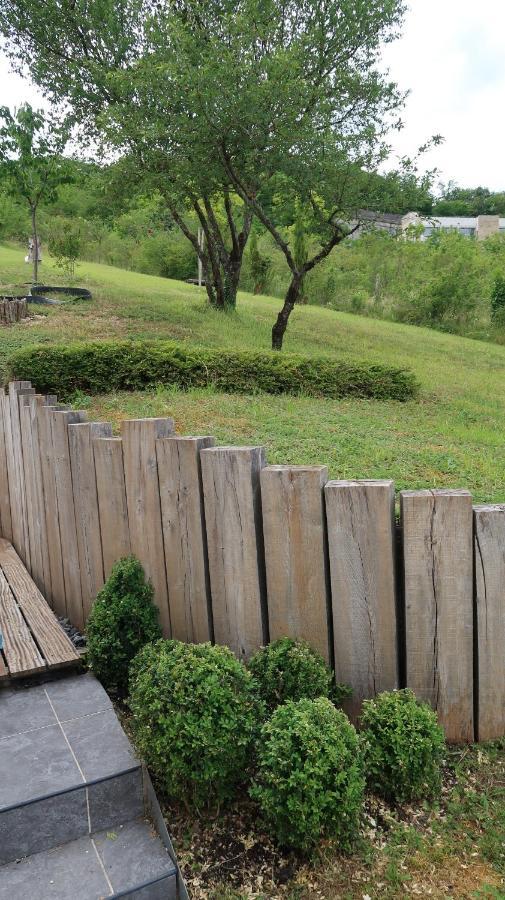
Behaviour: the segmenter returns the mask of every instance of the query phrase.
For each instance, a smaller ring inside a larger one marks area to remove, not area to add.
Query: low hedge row
[[[377,365],[353,365],[323,357],[308,357],[287,353],[216,350],[168,341],[106,341],[77,343],[64,346],[30,346],[14,353],[9,361],[9,377],[13,379],[30,380],[41,392],[58,394],[61,399],[68,399],[76,390],[97,394],[118,390],[140,390],[160,384],[175,384],[183,388],[214,386],[219,391],[241,393],[293,394],[338,399],[350,396],[373,399],[406,401],[417,394],[418,386],[413,374],[408,370]]]

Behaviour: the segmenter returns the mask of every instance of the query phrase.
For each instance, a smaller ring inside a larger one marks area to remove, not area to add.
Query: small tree
[[[38,253],[39,241],[37,225],[37,212],[41,202],[54,200],[58,186],[71,180],[70,172],[67,162],[62,155],[68,140],[68,131],[52,118],[46,118],[43,110],[35,110],[28,104],[23,104],[12,113],[7,107],[0,108],[0,160],[0,172],[10,193],[14,196],[21,197],[29,208],[31,220],[31,235],[33,243],[33,281],[38,282]]]

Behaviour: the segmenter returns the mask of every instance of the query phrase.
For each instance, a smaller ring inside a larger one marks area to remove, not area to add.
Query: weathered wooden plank
[[[19,395],[19,410],[25,486],[26,503],[31,566],[31,574],[39,588],[43,590],[49,577],[48,569],[47,538],[45,523],[45,511],[40,469],[40,455],[36,411],[37,405],[53,405],[56,401],[56,396],[44,397],[38,395]]]
[[[332,598],[335,674],[337,682],[351,685],[353,693],[345,708],[353,721],[357,720],[361,712],[362,701],[384,691],[398,688],[398,661],[395,574],[395,560],[394,483],[389,480],[379,481],[365,480],[361,481],[331,481],[326,484],[325,493]]]
[[[260,472],[265,464],[265,453],[263,447],[220,447],[201,450],[201,460],[215,641],[230,647],[240,659],[246,659],[268,640],[266,589],[261,511]]]
[[[27,625],[18,607],[4,574],[0,570],[0,630],[3,636],[3,648],[9,671],[10,676],[31,674],[45,668],[45,663],[31,635]]]
[[[44,598],[22,563],[13,546],[5,540],[0,540],[0,567],[4,575],[42,655],[48,667],[58,667],[77,662],[80,658],[72,643],[59,624]]]
[[[9,676],[8,668],[7,667],[3,656],[1,651],[0,653],[0,682],[6,680]]]
[[[45,597],[46,591],[50,590],[51,582],[48,540],[46,522],[46,504],[44,492],[39,434],[39,425],[37,411],[38,406],[55,406],[58,398],[54,395],[44,396],[28,397],[28,402],[24,409],[24,415],[29,424],[31,432],[32,457],[31,461],[32,471],[31,475],[34,489],[33,500],[33,532],[30,531],[31,548],[35,542],[40,548],[41,568],[39,573],[32,572],[32,576]]]
[[[110,437],[112,433],[111,423],[78,423],[68,425],[68,432],[77,536],[84,620],[86,620],[98,593],[104,583],[104,569],[93,448],[94,438]]]
[[[505,736],[505,505],[477,506],[474,511],[476,611],[477,666],[476,671],[477,710],[476,739],[480,741],[494,740]]]
[[[327,466],[293,466],[275,465],[263,468],[261,472],[261,493],[267,588],[270,641],[285,636],[304,639],[329,662],[331,658],[329,625],[330,615],[329,577],[326,544],[323,488],[328,476]]]
[[[156,445],[166,567],[172,633],[172,637],[187,642],[203,642],[211,640],[213,636],[209,573],[208,569],[203,492],[201,481],[200,450],[214,446],[214,437],[172,437],[156,441]]]
[[[72,410],[64,411],[51,408],[50,414],[56,495],[64,580],[66,613],[71,622],[80,629],[84,626],[84,620],[75,512],[74,506],[68,432],[68,425],[86,420],[85,412]]]
[[[29,539],[23,462],[19,410],[19,397],[23,395],[34,395],[35,393],[29,382],[11,382],[8,389],[7,404],[10,411],[10,420],[9,437],[6,445],[12,521],[13,543],[29,570],[30,568]]]
[[[105,579],[109,576],[114,563],[130,554],[131,550],[123,459],[123,449],[121,437],[93,439],[93,446],[99,516]]]
[[[53,449],[51,423],[52,410],[60,407],[38,406],[35,411],[38,435],[43,498],[45,514],[47,549],[47,560],[45,564],[45,576],[44,595],[57,614],[61,616],[66,616],[65,586],[63,572],[63,557],[60,536],[56,490],[54,455]]]
[[[169,418],[128,420],[121,423],[128,516],[130,532],[131,550],[142,562],[147,576],[152,582],[155,594],[155,601],[160,611],[160,622],[165,636],[171,636],[169,601],[165,568],[161,513],[156,454],[156,439],[167,437],[174,433],[174,421]]]
[[[0,388],[0,535],[12,541],[12,531],[11,508],[7,462],[5,438],[4,408],[5,402],[5,392],[3,388]]]
[[[473,548],[471,495],[466,491],[402,491],[401,496],[403,535],[407,686],[435,709],[449,742],[470,742],[474,736],[473,709]]]

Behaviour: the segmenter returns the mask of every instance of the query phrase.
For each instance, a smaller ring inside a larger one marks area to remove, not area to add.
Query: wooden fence
[[[84,413],[58,405],[55,397],[40,397],[28,382],[14,382],[0,394],[0,531],[14,546],[56,613],[82,627],[97,593],[116,560],[132,551],[141,561],[154,586],[164,634],[186,641],[214,640],[227,645],[243,660],[266,641],[285,635],[305,638],[335,669],[337,680],[351,684],[354,693],[347,712],[356,720],[363,700],[382,690],[407,685],[434,707],[450,741],[488,740],[505,735],[505,506],[476,506],[467,490],[402,491],[400,525],[396,525],[394,484],[390,481],[329,481],[325,466],[267,466],[263,447],[215,447],[213,437],[176,437],[172,419],[142,419],[123,422],[120,439],[106,423],[88,423]]]

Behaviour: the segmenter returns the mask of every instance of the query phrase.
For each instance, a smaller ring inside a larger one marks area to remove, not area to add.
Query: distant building
[[[447,232],[456,231],[464,236],[473,237],[482,240],[494,234],[505,233],[505,218],[492,215],[481,215],[477,217],[452,217],[422,216],[415,212],[410,212],[404,215],[396,214],[382,214],[364,210],[359,213],[360,228],[352,236],[357,237],[364,232],[370,230],[385,230],[392,234],[398,234],[406,231],[409,227],[423,225],[421,240],[425,240],[438,230]]]

